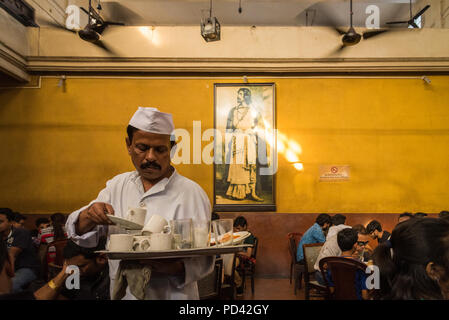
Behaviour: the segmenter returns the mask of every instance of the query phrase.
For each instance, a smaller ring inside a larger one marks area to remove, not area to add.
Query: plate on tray
[[[234,232],[233,235],[233,245],[235,245],[239,244],[245,239],[251,235],[251,233],[247,231],[242,231],[238,232]],[[215,244],[215,238],[213,237],[211,237],[211,241],[210,242],[211,246],[214,246]]]
[[[144,226],[126,219],[122,218],[112,215],[107,214],[107,217],[114,223],[118,225],[119,225],[125,229],[132,230],[142,230]]]

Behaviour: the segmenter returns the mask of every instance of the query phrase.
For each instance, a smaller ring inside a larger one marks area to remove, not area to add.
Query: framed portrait
[[[245,83],[241,84],[235,83],[230,84],[216,83],[214,87],[214,127],[215,131],[214,144],[214,211],[276,211],[275,194],[275,176],[277,169],[277,162],[275,124],[275,83]]]

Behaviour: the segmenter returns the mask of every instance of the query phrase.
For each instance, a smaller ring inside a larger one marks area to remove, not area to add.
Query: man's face
[[[12,225],[13,225],[14,228],[25,228],[25,220],[21,219],[23,220],[18,221],[20,222],[13,221]]]
[[[247,225],[243,226],[237,226],[233,228],[234,230],[234,232],[246,231],[247,229]]]
[[[358,239],[356,243],[355,251],[359,253],[360,253],[364,250],[366,245],[367,245],[369,241],[370,240],[366,238],[368,237],[359,233],[358,235]]]
[[[50,227],[50,223],[41,223],[40,225],[39,223],[38,230],[39,231],[43,230],[41,229],[45,229],[49,227]]]
[[[237,100],[238,104],[242,104],[245,103],[249,105],[251,102],[251,96],[249,92],[243,90],[239,90],[237,96]]]
[[[100,272],[105,266],[108,260],[100,256],[90,259],[85,258],[84,256],[80,254],[69,259],[67,259],[67,265],[74,265],[78,267],[80,271],[80,277],[87,277],[94,276]]]
[[[135,167],[143,179],[151,181],[155,180],[159,180],[168,175],[170,168],[170,154],[171,144],[169,135],[165,135],[146,132],[141,130],[134,131],[134,134],[131,143],[128,138],[126,139],[128,152]]]
[[[8,222],[7,216],[4,214],[0,214],[0,233],[3,232],[8,231],[8,233],[10,229],[12,224],[9,220]]]
[[[379,232],[378,230],[375,230],[373,231],[369,234],[371,238],[375,240],[376,239],[378,238]]]

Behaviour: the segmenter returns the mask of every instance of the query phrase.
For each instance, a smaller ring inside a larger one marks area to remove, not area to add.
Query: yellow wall
[[[280,153],[276,189],[278,212],[366,212],[375,213],[413,211],[438,212],[449,207],[449,76],[432,76],[430,86],[418,79],[313,79],[262,79],[256,82],[276,82],[277,126],[280,133],[301,146],[302,152],[299,156],[305,168],[299,173]],[[65,89],[58,87],[58,78],[43,78],[41,89],[0,89],[0,139],[2,154],[0,158],[0,205],[28,213],[71,212],[94,198],[108,179],[119,173],[133,169],[125,149],[125,126],[138,105],[159,107],[161,111],[173,112],[176,127],[192,130],[192,121],[202,120],[202,130],[213,127],[213,83],[218,82],[241,82],[237,80],[192,79],[115,79],[69,78]],[[178,170],[184,175],[198,182],[206,191],[212,201],[213,185],[213,166],[202,165],[179,165]],[[319,182],[319,165],[351,165],[351,179],[346,182]]]

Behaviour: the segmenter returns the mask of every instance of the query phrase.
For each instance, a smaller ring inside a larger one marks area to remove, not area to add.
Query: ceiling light
[[[220,39],[220,25],[216,17],[212,17],[212,0],[210,2],[210,14],[208,18],[204,19],[202,19],[201,24],[201,34],[204,39],[208,42],[215,41],[219,41]]]

